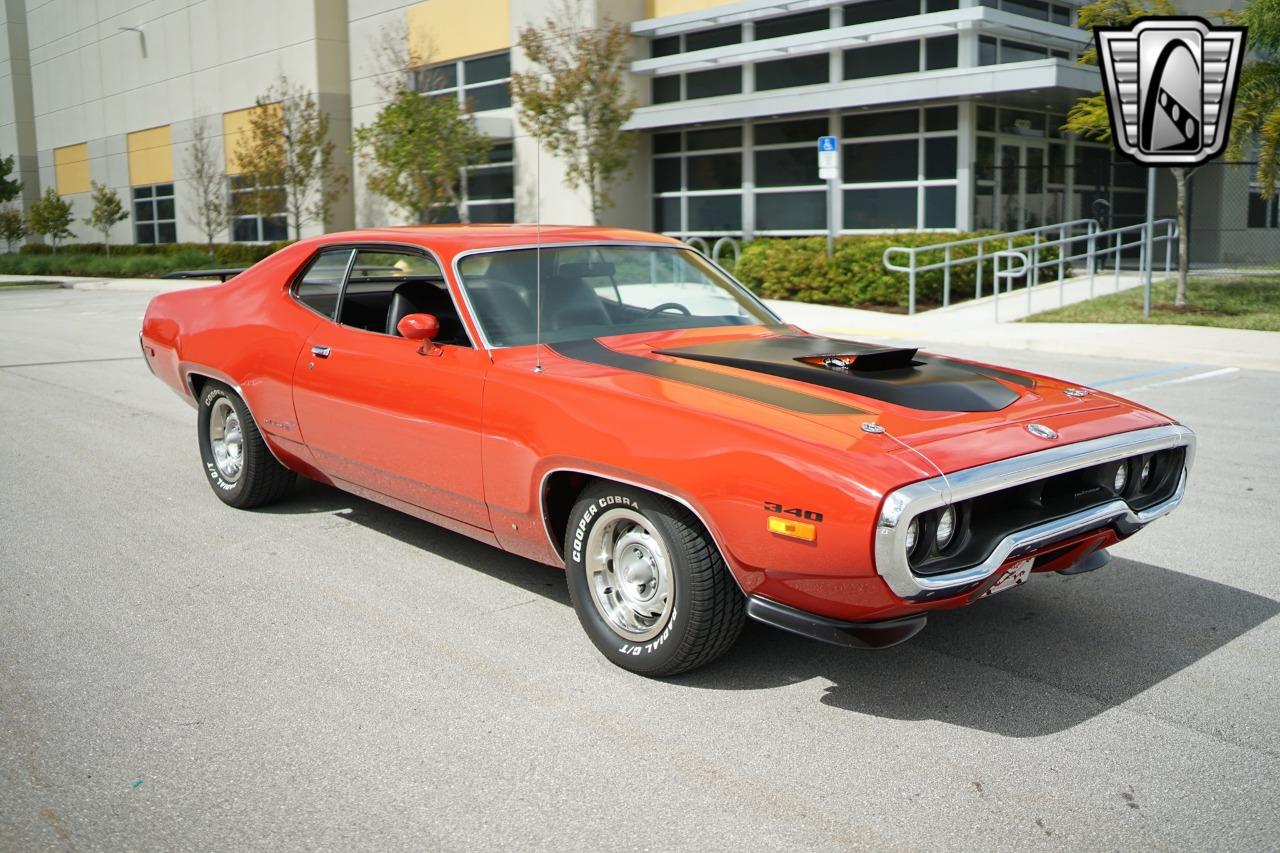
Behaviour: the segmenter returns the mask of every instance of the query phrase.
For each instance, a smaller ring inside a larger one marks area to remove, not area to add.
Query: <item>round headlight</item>
[[[1127,463],[1122,463],[1117,469],[1113,480],[1114,491],[1118,493],[1122,492],[1127,482]]]
[[[955,512],[953,508],[949,506],[944,510],[939,518],[936,530],[936,544],[939,550],[944,549],[950,544],[955,532]]]
[[[1140,486],[1145,487],[1150,479],[1152,466],[1152,461],[1151,457],[1147,457],[1143,462],[1140,474],[1139,483]]]
[[[908,554],[914,550],[918,538],[919,530],[919,519],[914,517],[907,528],[905,548]]]

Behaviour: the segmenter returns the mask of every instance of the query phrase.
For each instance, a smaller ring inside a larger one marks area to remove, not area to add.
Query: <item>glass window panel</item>
[[[238,242],[254,242],[258,240],[258,221],[256,217],[240,217],[233,220],[232,229],[232,240]]]
[[[755,196],[756,228],[760,230],[818,230],[826,228],[826,192],[809,192],[760,193]]]
[[[174,186],[171,182],[167,184],[161,184],[155,185],[154,191],[157,196],[168,196],[172,197],[174,194]]]
[[[510,57],[509,51],[494,55],[464,61],[464,81],[467,85],[492,80],[507,78],[511,76]]]
[[[991,137],[978,137],[976,141],[976,179],[981,180],[990,180],[994,178],[994,156],[995,142]]]
[[[514,194],[514,171],[512,166],[504,166],[493,168],[483,168],[470,171],[467,177],[467,194],[469,199],[483,199],[512,198]]]
[[[740,93],[742,89],[742,76],[740,66],[688,73],[686,77],[686,98],[693,99]]]
[[[1025,167],[1024,171],[1025,181],[1025,190],[1027,194],[1039,193],[1043,192],[1045,173],[1044,152],[1041,148],[1027,147],[1025,154]]]
[[[742,141],[742,129],[740,124],[704,130],[690,131],[686,132],[685,151],[741,147]]]
[[[793,58],[757,63],[755,67],[756,89],[761,91],[829,82],[829,61],[826,53],[817,55]]]
[[[1066,116],[1058,114],[1050,114],[1048,117],[1048,136],[1055,138],[1063,138],[1065,133],[1061,128],[1066,122]]]
[[[925,187],[925,217],[924,228],[951,228],[956,226],[956,188],[952,186]]]
[[[957,126],[957,109],[953,106],[927,109],[925,113],[925,130],[928,132],[954,130]]]
[[[959,8],[959,4],[958,0],[926,0],[926,12],[935,12],[953,10]]]
[[[174,220],[174,201],[172,197],[159,199],[156,202],[156,218],[160,220]]]
[[[1053,57],[1063,59],[1065,60],[1070,58],[1070,55],[1067,51],[1055,49],[1049,50],[1049,55]]]
[[[681,187],[681,158],[658,158],[653,161],[653,186],[654,192],[669,192],[678,191]]]
[[[866,2],[850,4],[844,7],[844,25],[851,25],[918,15],[920,11],[919,0],[870,0]]]
[[[957,67],[958,51],[958,37],[953,35],[928,39],[925,41],[926,55],[926,69],[931,70]]]
[[[682,230],[680,222],[680,198],[659,198],[654,200],[654,230],[661,232]]]
[[[506,108],[511,106],[511,96],[506,82],[491,85],[463,90],[470,111],[479,112],[489,110]]]
[[[1001,132],[1026,136],[1044,137],[1045,118],[1044,114],[1016,110],[1002,109],[999,114],[999,122]]]
[[[681,52],[679,36],[667,36],[669,37],[655,38],[650,43],[650,49],[651,57],[659,57],[673,55],[677,54]]]
[[[845,144],[843,154],[843,169],[844,181],[851,183],[914,180],[918,177],[918,161],[919,139],[851,144]]]
[[[172,243],[176,242],[176,224],[171,221],[166,223],[160,223],[156,226],[157,230],[157,243]]]
[[[154,226],[150,224],[137,224],[135,227],[135,242],[139,244],[151,244],[155,242],[154,230]],[[1256,227],[1251,224],[1250,227]]]
[[[917,221],[917,191],[915,187],[848,190],[844,191],[844,227],[850,229],[901,228],[915,228]]]
[[[656,154],[671,153],[679,152],[681,148],[680,134],[677,132],[672,133],[662,133],[653,135],[653,152]]]
[[[148,222],[154,220],[154,209],[152,200],[135,201],[133,206],[134,208],[134,219],[138,222]]]
[[[514,203],[500,203],[498,204],[474,204],[468,205],[468,210],[471,221],[475,223],[514,223]]]
[[[916,133],[919,128],[919,115],[916,109],[899,111],[856,113],[845,116],[843,120],[843,135],[848,138],[867,137],[898,134]]]
[[[979,65],[992,65],[997,64],[998,58],[998,44],[996,39],[985,36],[979,37]]]
[[[1000,63],[1009,63],[1027,61],[1046,58],[1048,54],[1047,49],[1033,45],[1005,40],[1000,45]]]
[[[1112,181],[1114,185],[1123,187],[1145,189],[1147,185],[1148,168],[1126,161],[1119,161],[1114,163],[1113,168]]]
[[[844,79],[858,79],[918,71],[920,48],[918,41],[909,41],[845,50],[843,56]]]
[[[956,137],[942,137],[925,139],[925,179],[944,179],[956,177],[957,145]]]
[[[756,41],[772,38],[826,29],[830,26],[829,12],[825,9],[765,20],[756,20],[754,27],[754,37]]]
[[[420,91],[433,91],[452,88],[457,86],[457,71],[456,62],[447,64],[415,70],[415,86]]]
[[[288,239],[287,217],[283,216],[271,216],[262,218],[262,239],[265,241],[280,241]]]
[[[979,106],[977,110],[977,129],[982,131],[995,132],[997,123],[995,107]]]
[[[320,313],[332,317],[336,306],[338,294],[352,254],[351,250],[323,251],[313,259],[293,290],[298,300]]]
[[[979,5],[991,8],[998,8],[999,4],[998,0],[979,0]]]
[[[427,220],[428,224],[455,224],[460,222],[460,217],[456,208],[451,205],[434,207],[428,211]]]
[[[1002,9],[1012,13],[1042,20],[1049,20],[1049,4],[1038,0],[1002,0]]]
[[[1051,144],[1049,147],[1049,182],[1061,184],[1065,182],[1065,146],[1061,144]]]
[[[133,189],[133,196],[135,200],[142,199],[148,199],[152,197],[154,188],[151,186],[147,186],[143,187],[138,187]]]
[[[1051,11],[1051,15],[1053,23],[1066,26],[1072,26],[1072,12],[1070,7],[1053,4]]]
[[[687,202],[689,220],[688,231],[740,231],[742,226],[741,205],[741,194],[732,195],[689,197]]]
[[[651,82],[652,103],[666,103],[678,101],[680,97],[680,77],[676,76],[654,77]]]
[[[828,134],[829,124],[827,118],[815,118],[755,125],[754,140],[756,145],[764,145],[801,142],[816,144],[817,138]]]
[[[696,32],[686,33],[684,50],[688,52],[735,44],[742,41],[740,24],[727,27],[724,27]]]
[[[691,156],[687,158],[687,171],[688,189],[694,190],[736,189],[742,185],[742,157],[740,153]]]
[[[494,143],[489,152],[488,163],[509,163],[513,161],[513,143],[509,141],[507,142],[498,142]]]
[[[822,183],[818,178],[816,146],[807,146],[803,148],[779,149],[755,152],[755,169],[756,185],[765,187],[786,186],[799,186]]]

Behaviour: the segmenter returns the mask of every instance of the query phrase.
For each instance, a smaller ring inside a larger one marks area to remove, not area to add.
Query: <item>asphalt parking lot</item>
[[[225,507],[210,492],[197,457],[193,411],[146,371],[135,341],[147,294],[0,288],[0,850],[359,849],[812,849],[816,850],[1275,849],[1280,841],[1280,532],[1275,480],[1280,470],[1280,373],[1125,360],[1073,355],[966,349],[960,353],[1103,386],[1164,410],[1198,431],[1200,452],[1183,507],[1118,548],[1108,569],[1081,577],[1037,576],[1026,587],[939,617],[913,642],[878,654],[832,648],[753,624],[726,659],[668,682],[647,681],[610,666],[581,634],[560,574],[327,487],[303,483],[289,503],[249,514]]]

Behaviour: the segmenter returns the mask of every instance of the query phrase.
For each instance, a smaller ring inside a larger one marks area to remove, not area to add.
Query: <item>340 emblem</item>
[[[823,521],[823,513],[797,507],[784,507],[781,503],[769,501],[764,501],[764,509],[769,512],[788,514],[805,520],[819,523]]]

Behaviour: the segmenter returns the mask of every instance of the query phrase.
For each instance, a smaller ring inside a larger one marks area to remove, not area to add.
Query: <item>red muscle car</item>
[[[300,473],[544,564],[564,566],[575,611],[592,642],[614,663],[647,676],[669,675],[706,663],[731,647],[747,616],[805,636],[864,649],[892,645],[918,633],[931,610],[959,607],[1025,582],[1031,572],[1088,572],[1108,562],[1106,548],[1172,510],[1182,499],[1194,449],[1194,434],[1162,414],[1108,394],[1037,375],[916,351],[813,336],[783,322],[717,265],[678,241],[639,231],[573,227],[459,226],[363,230],[306,240],[284,249],[224,284],[158,295],[149,303],[140,346],[152,371],[197,409],[199,451],[207,480],[224,503],[245,509],[284,499]]]

